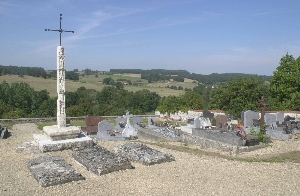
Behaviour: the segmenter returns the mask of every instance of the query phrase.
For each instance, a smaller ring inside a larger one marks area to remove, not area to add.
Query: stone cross
[[[126,125],[127,123],[129,126],[130,122],[129,118],[133,116],[132,113],[130,116],[128,109],[126,112],[126,115],[123,115],[124,118],[128,118],[127,119]]]
[[[260,124],[261,127],[265,125],[264,119],[265,113],[265,111],[268,105],[264,100],[264,98],[262,95],[261,100],[258,105],[261,109],[261,113]]]
[[[58,30],[45,29],[45,31],[56,31],[60,32],[60,46],[57,47],[57,91],[58,95],[57,104],[57,124],[59,128],[64,127],[66,127],[66,121],[65,102],[65,58],[64,49],[61,45],[61,33],[64,32],[70,32],[74,33],[74,31],[66,31],[61,29],[62,14],[60,14],[60,29]]]
[[[61,36],[62,32],[69,32],[74,33],[74,31],[70,31],[62,30],[61,25],[62,27],[61,23],[62,19],[62,14],[60,14],[60,29],[58,30],[45,29],[45,31],[56,31],[60,32],[60,47],[61,45]]]

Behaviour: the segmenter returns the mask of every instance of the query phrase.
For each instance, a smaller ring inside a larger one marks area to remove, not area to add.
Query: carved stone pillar
[[[62,46],[58,46],[57,49],[57,92],[58,96],[57,103],[57,124],[59,128],[62,127],[66,127],[66,121],[65,102],[65,58],[64,49]]]

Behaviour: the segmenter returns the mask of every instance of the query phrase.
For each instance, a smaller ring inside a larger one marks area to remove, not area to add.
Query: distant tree
[[[292,55],[287,54],[280,59],[280,64],[273,73],[273,76],[270,81],[270,91],[272,96],[276,101],[277,109],[286,110],[300,110],[300,56],[295,60]]]
[[[103,84],[109,85],[110,84],[114,84],[114,80],[110,77],[108,78],[104,78],[103,80]]]
[[[124,88],[124,86],[122,82],[116,82],[115,85],[118,90],[119,88],[119,90]]]
[[[269,98],[269,85],[264,83],[259,77],[246,77],[248,78],[237,79],[233,79],[227,83],[220,86],[215,90],[212,93],[210,105],[210,109],[220,109],[226,111],[230,114],[232,114],[237,117],[239,117],[242,111],[246,110],[250,110],[257,111],[261,109],[257,105],[262,95],[264,95],[267,101]]]

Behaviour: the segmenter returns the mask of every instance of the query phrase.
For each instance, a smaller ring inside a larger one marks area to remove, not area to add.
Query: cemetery
[[[267,159],[258,159],[258,157],[278,155],[283,151],[289,155],[299,155],[300,121],[298,115],[292,116],[280,111],[266,111],[267,105],[262,95],[259,105],[261,111],[246,110],[242,112],[240,118],[234,118],[222,111],[205,110],[201,111],[178,112],[171,114],[161,114],[157,110],[155,115],[144,117],[132,114],[128,110],[122,115],[111,120],[103,116],[85,116],[86,126],[74,126],[66,116],[65,55],[60,36],[60,44],[57,48],[57,116],[55,120],[56,124],[49,126],[43,126],[43,130],[38,130],[34,123],[14,124],[10,133],[6,127],[0,126],[1,147],[0,153],[3,157],[0,161],[0,179],[4,179],[0,187],[0,195],[152,195],[213,195],[222,194],[230,187],[234,187],[235,194],[242,194],[249,191],[254,195],[260,195],[262,189],[276,185],[271,195],[281,194],[294,195],[300,192],[298,184],[300,172],[298,162],[273,162]],[[60,25],[60,30],[45,29],[48,31],[71,32],[62,30]],[[287,189],[282,182],[289,182]],[[244,188],[236,184],[248,184]]]

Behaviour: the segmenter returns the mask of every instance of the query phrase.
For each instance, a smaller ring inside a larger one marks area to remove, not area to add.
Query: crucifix
[[[265,111],[268,105],[264,100],[264,96],[261,96],[261,99],[258,105],[261,109],[261,113],[260,124],[261,127],[265,125],[264,118],[265,115]]]
[[[61,45],[61,36],[62,32],[69,32],[74,33],[74,31],[67,31],[62,29],[62,24],[61,26],[62,18],[62,14],[60,14],[60,29],[58,30],[45,29],[45,31],[56,31],[60,32],[60,47]]]
[[[65,58],[64,49],[61,45],[61,36],[62,32],[70,32],[74,33],[74,31],[68,31],[62,30],[61,25],[62,18],[62,14],[60,14],[60,29],[58,30],[45,29],[45,31],[56,31],[60,32],[60,46],[57,47],[57,92],[58,96],[57,101],[57,126],[60,128],[66,127],[66,121],[65,102]]]

